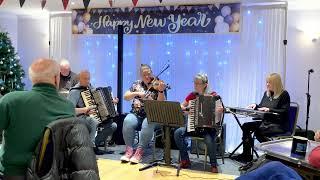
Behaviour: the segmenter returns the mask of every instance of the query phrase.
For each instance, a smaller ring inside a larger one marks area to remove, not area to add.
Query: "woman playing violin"
[[[144,110],[143,104],[143,100],[147,99],[156,100],[162,101],[166,99],[165,94],[165,90],[166,86],[163,81],[159,81],[158,79],[153,76],[152,72],[151,67],[143,63],[140,68],[140,76],[141,80],[138,80],[132,84],[131,88],[124,94],[124,99],[128,101],[133,101],[132,105],[132,109],[130,113],[125,117],[123,124],[123,136],[126,146],[125,155],[121,157],[121,162],[131,162],[132,164],[136,164],[140,162],[142,158],[144,149],[148,144],[151,141],[156,124],[148,124]],[[139,142],[137,150],[134,153],[133,147],[135,135],[136,131],[141,129]]]

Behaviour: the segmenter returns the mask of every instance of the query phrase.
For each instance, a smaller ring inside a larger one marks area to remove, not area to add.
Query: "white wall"
[[[300,111],[298,124],[302,127],[305,127],[306,113],[306,107],[307,77],[307,71],[312,68],[316,72],[311,75],[310,83],[311,83],[310,89],[311,99],[310,116],[308,128],[313,130],[320,129],[320,38],[320,34],[315,35],[314,31],[320,33],[320,23],[319,19],[320,15],[320,11],[288,11],[288,33],[287,64],[286,87],[291,95],[291,100],[299,103],[300,107]],[[318,37],[317,42],[312,42],[312,38]],[[303,29],[308,32],[306,33],[298,29]]]
[[[21,58],[20,62],[25,70],[26,74],[24,81],[26,84],[26,89],[31,89],[31,83],[28,77],[28,68],[31,63],[35,58],[42,57],[49,57],[49,16],[44,15],[38,16],[19,16],[11,14],[0,13],[0,31],[8,32],[13,45]]]
[[[18,30],[17,26],[18,20],[17,16],[12,14],[13,15],[8,14],[0,13],[0,31],[3,32],[8,32],[9,34],[9,36],[12,42],[12,44],[15,48],[17,51],[18,37]]]
[[[37,58],[42,57],[49,58],[49,17],[47,16],[40,17],[24,16],[18,16],[18,51],[21,59],[21,63],[23,66],[26,73],[25,81],[26,85],[26,89],[31,89],[31,83],[28,78],[27,71],[33,60]]]

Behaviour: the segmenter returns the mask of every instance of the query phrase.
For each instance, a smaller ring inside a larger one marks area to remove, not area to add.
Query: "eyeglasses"
[[[196,85],[204,85],[204,83],[199,83],[194,81],[192,82]]]

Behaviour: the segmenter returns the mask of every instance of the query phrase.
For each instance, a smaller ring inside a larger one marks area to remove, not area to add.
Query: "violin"
[[[161,83],[165,85],[164,91],[166,88],[167,90],[168,84],[164,84],[166,83],[162,80],[155,78],[151,79],[153,80],[148,84],[148,89],[151,89],[152,88],[157,91],[160,91],[160,85]]]

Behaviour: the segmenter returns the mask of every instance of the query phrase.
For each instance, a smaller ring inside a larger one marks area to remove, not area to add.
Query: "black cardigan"
[[[264,123],[267,124],[275,124],[280,125],[280,128],[285,131],[288,131],[289,129],[289,114],[290,102],[290,98],[289,93],[285,90],[284,90],[279,97],[275,98],[274,96],[267,96],[267,91],[265,92],[263,97],[259,105],[256,106],[256,109],[262,107],[266,107],[270,109],[270,112],[274,112],[280,114],[279,118],[277,119],[264,119]]]

